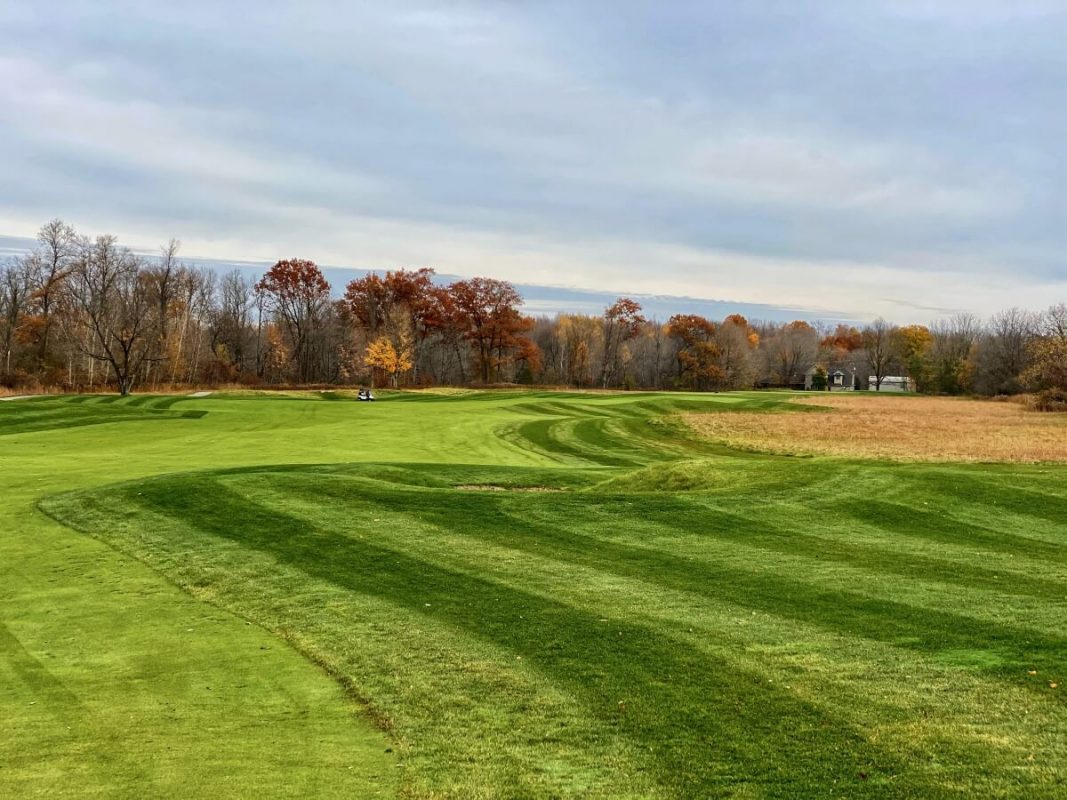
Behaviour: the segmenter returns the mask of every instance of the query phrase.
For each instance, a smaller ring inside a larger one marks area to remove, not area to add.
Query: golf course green
[[[389,393],[375,403],[358,403],[345,393],[49,397],[0,404],[0,797],[180,797],[641,798],[766,797],[1059,798],[1067,783],[1067,466],[900,463],[748,453],[699,438],[678,419],[683,412],[808,413],[787,395],[505,392]]]

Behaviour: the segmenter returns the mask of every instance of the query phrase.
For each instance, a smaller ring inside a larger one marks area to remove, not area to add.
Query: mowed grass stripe
[[[10,409],[10,404],[0,405],[0,436],[63,430],[72,428],[121,422],[169,419],[198,419],[206,413],[201,410],[186,410],[168,413],[163,409],[130,407],[104,408],[72,406],[49,399],[19,401],[20,409]],[[20,407],[24,405],[29,407],[24,410]]]
[[[857,524],[849,526],[847,534],[830,535],[818,526],[817,519],[803,516],[803,509],[786,504],[775,505],[757,515],[745,516],[717,508],[709,503],[671,509],[661,523],[680,532],[727,542],[733,547],[751,548],[787,556],[798,556],[813,562],[842,564],[863,573],[875,573],[966,588],[992,591],[1000,594],[1030,597],[1057,601],[1066,599],[1063,569],[1044,577],[1034,575],[1024,558],[1013,559],[1010,566],[989,566],[987,561],[974,558],[973,547],[969,554],[938,551],[938,555],[897,548],[889,549],[865,534],[869,530],[887,531],[879,517],[855,516]],[[780,525],[781,517],[793,520],[793,525]],[[1059,552],[1056,562],[1063,563],[1064,554]]]
[[[552,598],[564,597],[598,616],[615,618],[624,612],[630,621],[643,617],[651,626],[693,638],[695,624],[714,637],[716,658],[728,658],[737,670],[737,651],[747,643],[733,639],[737,622],[749,623],[748,608],[738,607],[740,619],[734,613],[725,625],[708,627],[705,620],[698,621],[684,589],[675,601],[684,610],[679,616],[661,612],[654,620],[648,609],[672,594],[665,586],[648,585],[646,575],[630,581],[598,564],[596,569],[577,568],[558,559],[558,548],[536,539],[519,552],[512,543],[526,531],[502,518],[500,526],[513,534],[490,544],[484,539],[472,540],[458,531],[428,526],[420,516],[420,531],[407,537],[389,534],[406,515],[390,510],[407,505],[385,499],[378,503],[361,496],[367,516],[380,516],[389,521],[375,536],[376,543],[387,539],[390,547],[424,555],[473,576],[494,575],[506,582]],[[1052,742],[1064,734],[1064,719],[1059,705],[1047,706],[1050,696],[1042,682],[1028,676],[1029,698],[1004,686],[990,686],[986,668],[1000,664],[999,655],[979,649],[945,649],[936,653],[933,660],[922,663],[898,653],[891,654],[851,637],[847,680],[855,680],[855,653],[878,651],[878,660],[893,665],[890,680],[906,674],[912,693],[918,680],[933,691],[951,694],[967,692],[1006,733],[1003,710],[989,700],[992,691],[1032,723],[1042,718],[1040,736],[1001,737],[1003,749],[1036,748],[1047,735]],[[880,740],[903,728],[907,737],[894,743],[913,769],[928,759],[936,764],[951,754],[954,765],[986,763],[989,741],[972,722],[965,735],[959,729],[969,721],[940,712],[936,723],[921,709],[922,720],[908,719],[904,706],[916,702],[907,690],[894,693],[894,708],[878,711],[887,721],[879,724]],[[258,487],[243,491],[269,506],[280,502],[289,514],[304,509],[303,518],[311,516],[335,530],[345,530],[347,515],[328,521],[317,511],[314,490],[309,482],[295,499],[294,484],[288,481],[275,490]],[[786,645],[767,648],[771,653],[816,653],[836,646],[833,638],[809,623],[787,633]],[[834,703],[836,714],[846,718],[859,707],[860,720],[869,724],[877,704],[871,694],[852,694],[857,705]],[[834,681],[832,676],[818,689],[807,693],[812,702],[825,707],[829,698],[849,697],[851,686]],[[969,675],[946,676],[946,664],[984,671],[988,680],[976,681]],[[892,694],[885,670],[868,686],[882,696]],[[331,487],[351,501],[360,490],[335,483]],[[773,618],[751,612],[760,630],[773,624]],[[795,684],[805,677],[792,671],[782,683]],[[953,728],[955,739],[940,735],[947,728]],[[602,586],[595,594],[580,587]],[[715,608],[726,608],[720,598],[715,598]],[[706,649],[707,639],[693,642]],[[922,749],[933,741],[933,753]],[[749,667],[766,668],[766,661]],[[1043,686],[1041,692],[1032,692],[1036,684]]]
[[[1021,632],[978,627],[973,620],[951,615],[938,619],[927,610],[812,589],[794,582],[772,581],[722,569],[711,571],[688,560],[610,542],[583,543],[572,535],[558,536],[548,526],[534,532],[532,524],[499,508],[508,498],[466,496],[462,518],[455,514],[447,499],[428,493],[398,497],[396,490],[381,490],[362,481],[343,482],[300,479],[299,475],[288,474],[273,482],[270,476],[258,476],[256,488],[267,478],[277,496],[271,506],[292,507],[294,497],[301,494],[307,508],[323,505],[363,518],[397,508],[440,527],[462,519],[461,533],[516,548],[530,547],[533,551],[614,574],[623,574],[668,587],[797,619],[822,627],[833,621],[840,631],[867,637],[873,629],[878,640],[938,654],[963,652],[978,630],[980,638],[1001,648],[993,652],[996,667],[1002,667],[1004,640],[1019,640]],[[277,535],[271,537],[271,548],[285,537],[332,563],[344,574],[345,564],[360,563],[360,554],[345,545],[336,551],[328,533],[309,527],[307,521],[266,507],[248,506],[245,494],[209,485],[194,492],[170,485],[156,495],[149,508],[155,510],[169,498],[195,495],[216,497],[224,490],[232,495],[219,518],[212,509],[208,525],[186,507],[165,512],[178,521],[201,520],[197,527],[223,536],[231,519],[242,518],[258,531],[280,525]],[[391,570],[412,557],[387,548],[377,557]],[[1036,641],[1035,646],[1062,650],[1062,641]],[[377,572],[358,586],[369,587],[383,577]],[[414,559],[420,566],[411,569],[426,576],[427,568],[422,560]],[[546,504],[539,498],[524,498],[521,503]],[[435,591],[432,602],[440,605],[444,596]],[[334,525],[348,518],[342,512],[332,520]],[[302,557],[296,561],[303,572],[309,570]],[[524,596],[520,608],[530,609],[529,599]],[[453,591],[464,596],[456,578]],[[471,524],[480,520],[492,520],[492,524]],[[501,587],[493,584],[498,602]],[[651,652],[658,654],[663,648],[658,644]],[[330,579],[336,583],[340,576],[330,573]],[[574,661],[569,669],[581,669]]]
[[[488,640],[525,659],[586,703],[586,710],[606,726],[638,740],[641,752],[648,748],[657,780],[687,797],[741,783],[757,786],[772,794],[820,787],[847,780],[852,796],[877,796],[880,786],[903,769],[889,753],[882,753],[851,728],[835,724],[825,713],[681,643],[620,619],[607,626],[597,615],[504,584],[449,569],[389,547],[311,526],[306,520],[250,501],[246,496],[208,478],[189,478],[196,486],[177,487],[169,482],[151,482],[128,488],[124,499],[171,518],[175,523],[261,551],[313,578],[383,599],[400,608],[462,629],[467,635]],[[799,755],[814,749],[825,751],[828,758],[797,767]],[[236,533],[232,520],[245,520],[252,533]],[[715,699],[730,697],[727,708]]]
[[[332,551],[319,551],[319,555],[323,558],[336,562],[335,569],[344,570],[344,564],[333,557]],[[398,559],[391,559],[388,554],[383,554],[383,569],[390,570],[400,562]],[[310,603],[314,603],[315,599],[314,595],[306,595],[296,598],[295,602],[302,607]],[[296,533],[300,522],[291,522],[283,527],[291,539],[293,533]],[[301,585],[301,581],[293,581],[292,579],[284,581],[282,596],[286,596],[294,584]],[[498,603],[501,598],[507,598],[507,589],[503,591],[497,591],[493,594]],[[943,744],[937,751],[942,759],[951,749]],[[421,621],[416,623],[423,634],[424,639],[427,633],[425,624]],[[596,744],[594,741],[586,742],[586,749],[592,749],[595,754]],[[306,545],[317,549],[320,543],[314,540]],[[459,730],[454,733],[462,739],[465,735],[465,730]],[[417,598],[420,589],[416,585],[412,590]],[[536,647],[539,640],[536,637],[531,639],[532,643],[531,645]],[[744,782],[744,774],[737,777],[738,784]],[[536,622],[536,615],[528,615],[527,619]],[[190,532],[190,529],[183,525],[180,529],[182,531]],[[418,613],[420,610],[416,601],[414,604],[414,610]],[[553,747],[559,747],[559,742],[554,740],[552,743]],[[490,699],[482,698],[481,703],[488,703]],[[258,518],[254,516],[250,516],[253,522],[257,522]],[[937,771],[943,774],[943,767],[937,767]],[[519,606],[523,611],[528,610],[528,606]],[[617,796],[610,791],[604,796]],[[509,749],[509,756],[514,757],[515,753]],[[774,758],[776,754],[768,754],[767,758]],[[462,597],[462,587],[461,591],[458,595],[453,595],[453,599],[457,596]],[[185,533],[179,534],[182,539],[186,539]],[[496,747],[500,747],[500,743],[496,740]],[[417,583],[419,579],[417,576],[413,579]],[[449,754],[446,752],[440,757],[444,757]],[[288,619],[286,624],[293,624]],[[419,618],[424,616],[419,612]],[[932,794],[926,793],[936,797],[936,793]],[[347,580],[355,579],[350,576]],[[601,623],[608,622],[605,620],[601,620]],[[471,787],[467,786],[467,790],[471,790]],[[248,555],[248,551],[245,551],[245,556]],[[240,569],[240,565],[237,565],[237,569]],[[208,493],[204,496],[208,496],[211,493]],[[468,723],[468,720],[463,721]],[[355,528],[358,530],[361,528]]]
[[[1063,599],[1063,584],[1028,579],[1008,572],[998,577],[970,567],[978,576],[969,580],[958,575],[959,565],[917,557],[909,567],[907,560],[888,553],[889,570],[874,547],[871,559],[832,551],[835,543],[825,541],[796,548],[796,541],[810,538],[791,530],[768,534],[763,524],[731,515],[697,512],[695,527],[701,534],[689,535],[690,525],[683,525],[687,538],[657,536],[675,524],[670,511],[678,512],[678,500],[666,500],[657,508],[644,507],[640,525],[630,524],[634,539],[626,544],[625,558],[603,558],[614,542],[602,542],[605,527],[610,531],[613,523],[600,520],[598,512],[607,507],[612,512],[629,503],[618,497],[611,502],[578,500],[590,523],[562,534],[550,523],[577,500],[573,498],[513,498],[493,496],[464,499],[463,515],[456,513],[453,499],[432,496],[409,497],[362,486],[335,476],[332,481],[306,480],[291,475],[279,480],[267,474],[256,485],[271,485],[269,496],[284,498],[283,506],[291,510],[298,501],[309,508],[324,501],[345,511],[332,519],[342,529],[357,498],[366,515],[386,514],[397,507],[409,510],[416,519],[463,536],[536,556],[544,554],[558,561],[570,553],[583,557],[571,559],[567,563],[594,567],[596,573],[624,575],[655,583],[656,559],[666,559],[661,572],[673,576],[697,569],[695,593],[702,594],[708,578],[723,576],[723,557],[741,549],[736,565],[744,565],[748,548],[765,549],[810,556],[812,562],[802,562],[798,574],[808,575],[807,583],[842,589],[879,580],[894,584],[894,575],[929,581],[933,598],[944,593],[942,583],[980,590],[971,593],[976,605],[1036,596]],[[855,571],[837,582],[819,573],[824,561],[844,561]],[[1018,638],[1028,638],[1034,630],[1034,620],[1018,618],[1009,626]],[[948,627],[959,628],[990,621],[968,615],[963,619],[951,615]],[[936,608],[909,601],[913,617]],[[672,578],[674,588],[694,592],[693,584]],[[766,563],[759,552],[748,553],[748,562]],[[717,525],[717,535],[706,535],[709,518]],[[720,583],[737,583],[730,572]],[[494,564],[487,562],[480,567],[492,573]],[[712,542],[729,546],[708,550]],[[259,497],[257,489],[245,488],[245,492]],[[732,561],[725,566],[737,569]]]

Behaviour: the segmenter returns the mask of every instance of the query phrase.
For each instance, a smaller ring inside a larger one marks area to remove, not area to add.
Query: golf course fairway
[[[766,454],[733,449],[697,435],[679,417],[688,412],[810,413],[786,395],[508,392],[390,393],[375,403],[358,403],[343,393],[34,397],[0,406],[0,797],[351,797],[462,798],[1063,797],[1067,778],[1067,466],[907,463]]]

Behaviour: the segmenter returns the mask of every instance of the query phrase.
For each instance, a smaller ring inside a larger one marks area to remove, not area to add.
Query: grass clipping
[[[1032,413],[1019,404],[943,397],[885,396],[861,394],[825,394],[797,399],[795,403],[820,407],[812,413],[713,413],[684,415],[687,422],[699,435],[738,448],[793,455],[823,455],[913,461],[1013,462],[1017,463],[1067,462],[1067,417]]]

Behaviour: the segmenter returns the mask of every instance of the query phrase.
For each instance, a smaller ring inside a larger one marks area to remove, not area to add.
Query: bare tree
[[[982,333],[983,328],[981,320],[972,314],[959,314],[948,320],[943,320],[933,323],[930,327],[932,338],[929,355],[933,384],[936,390],[943,393],[956,394],[964,392],[967,381],[967,362],[972,350]]]
[[[652,319],[643,326],[642,334],[632,343],[633,357],[633,370],[638,386],[658,389],[665,387],[671,378],[673,366],[676,362],[679,343],[676,339],[668,335],[667,327]]]
[[[12,362],[17,329],[21,318],[26,311],[31,292],[31,279],[29,266],[26,259],[0,265],[0,344],[3,356],[3,373],[6,377],[12,374]]]
[[[864,328],[862,332],[862,341],[871,375],[874,379],[875,390],[879,391],[884,380],[892,368],[896,358],[895,338],[894,333],[895,327],[884,319],[880,317],[872,323]]]
[[[1017,308],[1012,308],[1000,312],[991,317],[984,336],[980,340],[971,360],[974,390],[983,394],[1010,394],[1023,390],[1022,375],[1028,365],[1028,347],[1038,327],[1038,319],[1030,312]]]
[[[71,308],[73,324],[84,329],[83,335],[76,331],[71,338],[93,360],[104,362],[110,367],[119,391],[124,396],[130,393],[143,368],[155,358],[156,330],[154,326],[154,297],[149,278],[139,261],[128,249],[118,247],[114,236],[99,236],[72,268],[64,284],[65,294]]]
[[[168,345],[176,296],[182,281],[184,269],[177,257],[181,242],[173,238],[160,248],[160,255],[157,263],[146,270],[151,279],[149,284],[155,309],[159,351],[165,356],[171,356]]]
[[[209,312],[208,323],[212,353],[226,368],[239,372],[245,368],[254,349],[253,321],[256,308],[256,298],[253,284],[238,270],[234,270],[222,277],[218,287],[216,302]]]
[[[32,328],[37,347],[37,361],[42,366],[48,362],[50,340],[57,300],[63,281],[74,263],[85,247],[85,242],[70,225],[57,218],[50,221],[39,230],[37,238],[39,245],[25,261],[32,288]]]
[[[172,299],[167,307],[173,319],[170,325],[170,333],[165,343],[167,357],[172,360],[170,382],[175,383],[183,380],[191,382],[196,380],[202,348],[214,304],[216,277],[210,270],[189,268],[183,265],[177,271]]]
[[[766,340],[767,350],[766,354],[768,371],[777,383],[784,386],[791,386],[800,383],[806,369],[812,365],[818,353],[819,334],[811,325],[803,321],[797,320],[780,327]]]
[[[1060,303],[1050,307],[1040,318],[1039,325],[1041,335],[1061,340],[1067,341],[1067,303]]]

